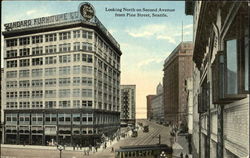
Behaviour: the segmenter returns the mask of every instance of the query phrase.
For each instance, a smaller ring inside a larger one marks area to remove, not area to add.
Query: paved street
[[[140,128],[138,132],[138,137],[130,137],[131,132],[127,132],[127,137],[121,138],[119,142],[116,139],[112,142],[108,141],[106,150],[103,146],[97,150],[99,152],[90,151],[88,155],[84,153],[84,150],[87,151],[87,149],[77,150],[73,151],[73,147],[66,147],[66,151],[62,151],[62,158],[81,158],[85,157],[98,158],[114,158],[114,152],[111,152],[112,148],[115,150],[122,146],[135,145],[156,144],[160,142],[158,136],[161,135],[161,143],[164,144],[170,145],[170,137],[169,133],[170,131],[170,127],[166,127],[146,120],[140,120],[137,122],[141,122],[145,125],[149,125],[149,133],[144,133]],[[46,157],[51,158],[59,158],[59,152],[56,147],[40,146],[32,146],[12,145],[1,145],[1,158],[42,158]],[[177,137],[177,143],[174,143],[173,148],[174,146],[174,155],[179,156],[180,152],[187,153],[187,144],[185,141],[185,137]]]

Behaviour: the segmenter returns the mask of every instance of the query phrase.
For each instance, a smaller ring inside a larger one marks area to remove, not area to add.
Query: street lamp
[[[163,150],[160,155],[160,158],[167,158],[167,156]]]
[[[58,145],[57,148],[60,152],[60,158],[62,158],[62,153],[61,155],[63,148],[63,146],[62,145]]]

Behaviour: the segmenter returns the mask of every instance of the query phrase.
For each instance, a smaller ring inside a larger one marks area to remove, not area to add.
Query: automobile
[[[143,127],[143,131],[144,133],[149,132],[149,126],[147,125]]]
[[[132,131],[132,133],[131,137],[137,137],[138,136],[138,132],[136,131]]]

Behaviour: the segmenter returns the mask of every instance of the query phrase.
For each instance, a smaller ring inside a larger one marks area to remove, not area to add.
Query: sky
[[[156,93],[156,87],[160,82],[162,83],[164,61],[168,56],[181,41],[182,39],[182,27],[183,29],[183,41],[192,41],[193,27],[193,17],[185,15],[185,1],[105,1],[89,1],[95,9],[96,15],[113,36],[120,45],[122,53],[121,60],[121,84],[136,84],[136,118],[146,118],[146,97],[147,95]],[[2,1],[2,13],[1,24],[3,29],[3,24],[16,21],[29,19],[53,15],[77,11],[80,3],[85,1]],[[135,17],[127,16],[123,17],[114,15],[117,13],[127,15],[127,13],[135,14],[139,13],[143,14],[150,13],[159,14],[165,13],[168,17]],[[135,8],[135,12],[106,11],[112,9],[124,9],[122,8],[131,9]],[[160,12],[158,8],[165,9],[175,10],[171,12]],[[157,11],[149,12],[143,12],[143,8],[148,9],[157,9]],[[3,48],[3,37],[1,36],[2,39],[1,48]],[[136,11],[140,8],[142,11]]]

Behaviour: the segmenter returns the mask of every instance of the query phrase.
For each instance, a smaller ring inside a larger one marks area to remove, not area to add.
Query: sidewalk
[[[183,153],[183,158],[185,158],[186,153],[188,156],[188,158],[192,158],[192,154],[189,154],[188,143],[188,142],[185,136],[177,136],[176,141],[173,145],[173,157],[180,158],[180,154]]]

